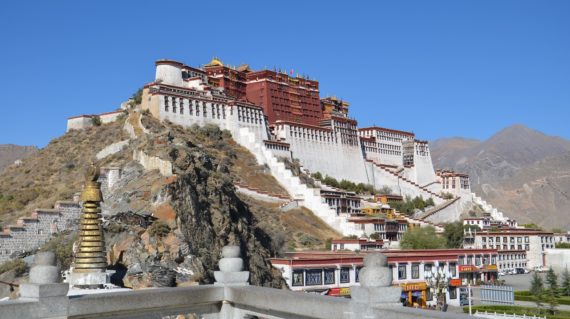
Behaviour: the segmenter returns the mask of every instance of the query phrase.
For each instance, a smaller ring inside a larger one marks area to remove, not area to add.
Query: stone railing
[[[182,318],[230,319],[236,318],[325,318],[329,319],[392,318],[469,318],[465,315],[440,312],[402,307],[398,301],[400,293],[399,287],[386,286],[386,282],[391,279],[391,273],[385,264],[386,260],[385,256],[378,254],[369,254],[365,260],[365,266],[361,271],[361,287],[355,287],[352,299],[348,299],[251,286],[247,283],[249,272],[242,270],[243,262],[239,256],[239,246],[229,246],[224,248],[220,265],[220,271],[215,272],[216,283],[212,285],[178,288],[153,289],[124,292],[109,292],[68,297],[68,285],[57,283],[59,272],[55,264],[55,259],[46,255],[37,257],[30,273],[30,283],[21,285],[21,299],[0,302],[0,313],[2,319],[21,318],[35,319],[40,318]]]

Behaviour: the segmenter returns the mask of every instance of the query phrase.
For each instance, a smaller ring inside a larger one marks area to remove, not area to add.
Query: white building
[[[528,267],[527,250],[499,250],[498,261],[498,266],[500,271],[515,270],[518,268],[526,269],[530,268]]]
[[[290,253],[284,258],[272,258],[270,261],[273,267],[280,270],[284,279],[291,290],[296,291],[320,293],[336,296],[350,296],[350,286],[359,285],[359,279],[358,274],[363,265],[363,259],[364,255],[357,255],[353,253],[344,253],[338,252],[332,253],[314,252],[296,253]]]
[[[426,273],[432,273],[432,271],[442,271],[448,275],[449,285],[445,292],[446,302],[455,306],[460,306],[461,293],[468,284],[493,281],[497,279],[497,251],[493,249],[437,249],[435,250],[392,250],[384,251],[393,273],[393,284],[402,286],[402,295],[407,295],[406,298],[410,306],[417,303],[419,307],[435,305],[437,301],[426,277]]]
[[[489,248],[501,251],[526,251],[527,266],[524,268],[531,269],[538,266],[545,266],[545,252],[547,249],[554,248],[554,237],[553,233],[539,230],[525,229],[504,229],[506,230],[492,231],[491,230],[472,233],[472,239],[468,242],[468,235],[464,244],[465,248],[487,249]],[[525,261],[519,258],[521,263]]]
[[[338,239],[332,240],[331,247],[331,251],[341,251],[345,250],[352,251],[369,251],[378,250],[382,249],[384,244],[383,240],[371,240],[367,238],[362,239]]]

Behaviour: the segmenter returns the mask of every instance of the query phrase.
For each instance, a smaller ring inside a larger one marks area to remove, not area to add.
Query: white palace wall
[[[415,175],[416,175],[414,180],[421,186],[424,186],[433,182],[437,180],[437,177],[434,170],[432,161],[429,153],[426,155],[420,155],[416,154],[414,160]]]
[[[350,145],[341,143],[340,138],[337,133],[329,129],[325,129],[292,125],[277,122],[275,132],[278,139],[283,140],[290,144],[290,148],[293,158],[299,159],[304,168],[309,170],[311,173],[320,172],[321,174],[333,177],[339,181],[343,179],[358,183],[363,183],[368,184],[369,182],[360,145]]]

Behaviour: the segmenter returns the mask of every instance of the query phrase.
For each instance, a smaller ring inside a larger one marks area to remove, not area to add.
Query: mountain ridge
[[[570,227],[570,217],[566,217],[564,211],[570,211],[570,199],[565,196],[570,187],[570,141],[558,136],[550,136],[520,124],[515,124],[501,130],[487,139],[479,142],[470,139],[458,138],[440,139],[433,142],[431,150],[435,168],[448,169],[469,173],[472,190],[509,216],[523,222],[534,222],[546,227]]]
[[[35,146],[22,146],[14,144],[0,144],[0,172],[6,167],[12,164],[17,160],[25,158],[38,151],[38,148]]]

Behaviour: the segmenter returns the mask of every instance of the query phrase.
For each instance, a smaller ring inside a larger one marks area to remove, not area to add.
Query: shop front
[[[416,283],[411,283],[401,284],[402,291],[401,296],[402,302],[406,305],[412,307],[426,308],[427,290],[428,288],[426,282],[418,282]]]
[[[497,280],[498,276],[498,269],[497,265],[483,265],[480,270],[482,274],[482,280],[485,282],[494,282]]]
[[[479,280],[479,268],[473,265],[460,265],[459,268],[459,278],[461,279],[461,283],[463,286],[467,286],[468,284],[475,285],[476,285],[478,280]]]

